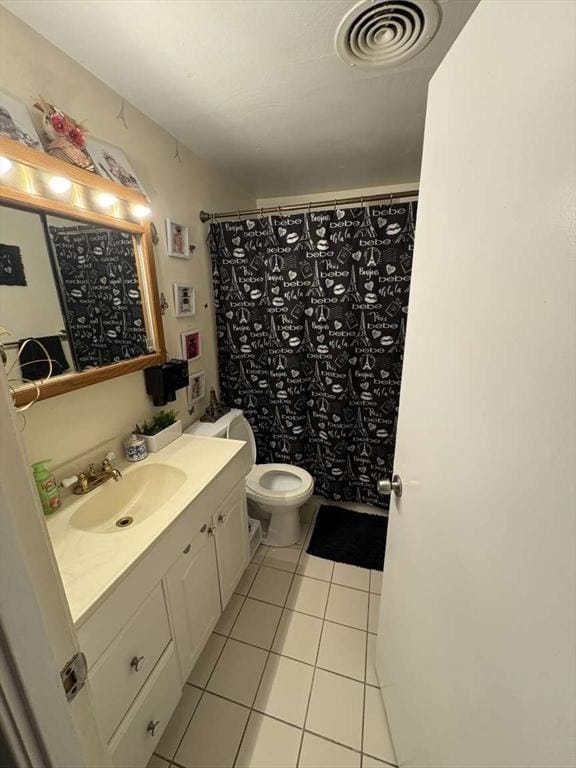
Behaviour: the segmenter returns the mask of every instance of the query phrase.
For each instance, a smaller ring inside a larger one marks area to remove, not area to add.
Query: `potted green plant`
[[[148,452],[153,453],[158,452],[172,442],[182,434],[182,425],[181,421],[177,419],[177,412],[174,410],[162,410],[149,420],[135,426],[134,434],[141,436],[145,439]]]

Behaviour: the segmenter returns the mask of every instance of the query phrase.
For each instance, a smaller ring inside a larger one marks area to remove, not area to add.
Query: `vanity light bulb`
[[[98,203],[100,207],[104,208],[108,208],[117,203],[118,199],[114,195],[107,193],[101,193],[98,197]]]
[[[148,206],[142,205],[136,205],[132,207],[132,214],[137,218],[143,219],[151,214],[151,210]]]
[[[12,162],[7,158],[3,156],[0,156],[0,176],[3,175],[9,171],[12,167]]]
[[[66,193],[72,186],[72,182],[68,179],[64,177],[58,176],[52,176],[49,181],[49,185],[52,191],[58,194]]]

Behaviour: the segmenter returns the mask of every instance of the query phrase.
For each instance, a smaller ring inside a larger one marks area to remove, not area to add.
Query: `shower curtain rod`
[[[200,211],[200,220],[204,223],[217,219],[242,218],[273,213],[281,214],[286,212],[321,208],[340,207],[350,206],[356,203],[361,204],[378,201],[384,202],[400,199],[418,197],[418,190],[409,190],[401,192],[395,192],[376,195],[359,196],[319,201],[310,201],[296,204],[282,205],[260,208],[212,213]]]

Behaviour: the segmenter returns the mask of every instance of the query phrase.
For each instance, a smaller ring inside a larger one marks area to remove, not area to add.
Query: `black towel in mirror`
[[[18,342],[20,366],[23,379],[34,380],[47,378],[50,370],[48,359],[42,347],[35,342],[35,338],[22,339]],[[60,336],[55,335],[42,337],[36,339],[44,346],[49,357],[52,361],[52,377],[69,370],[70,366],[65,356]],[[25,346],[24,341],[30,341]]]

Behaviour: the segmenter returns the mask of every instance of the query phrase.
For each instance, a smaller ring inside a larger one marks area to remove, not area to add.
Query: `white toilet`
[[[256,445],[252,429],[239,408],[233,410],[214,423],[197,422],[185,432],[206,436],[225,437],[247,442],[251,451],[253,466],[246,478],[246,490],[248,499],[270,520],[268,530],[264,540],[265,545],[280,547],[293,545],[299,540],[301,532],[299,510],[312,496],[314,488],[314,479],[306,470],[287,464],[256,464]]]

